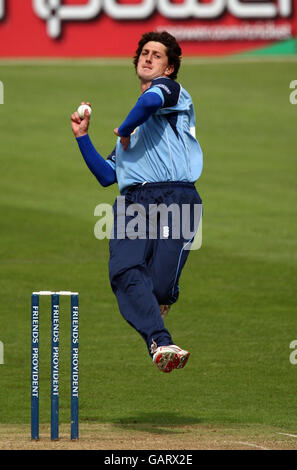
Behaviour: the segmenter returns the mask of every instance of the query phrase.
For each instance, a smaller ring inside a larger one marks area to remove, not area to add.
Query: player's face
[[[168,64],[168,58],[166,52],[167,48],[164,44],[154,41],[150,41],[144,45],[138,60],[137,69],[137,74],[142,81],[147,82],[151,82],[155,78],[162,76],[169,76],[174,70],[174,66]]]

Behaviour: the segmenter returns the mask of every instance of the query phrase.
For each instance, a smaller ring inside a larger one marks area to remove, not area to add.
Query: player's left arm
[[[159,94],[154,92],[146,92],[139,98],[136,104],[132,109],[124,121],[119,128],[114,129],[114,133],[121,138],[121,142],[123,146],[124,150],[126,150],[129,144],[130,140],[130,135],[138,126],[142,124],[154,113],[163,106],[163,100]]]

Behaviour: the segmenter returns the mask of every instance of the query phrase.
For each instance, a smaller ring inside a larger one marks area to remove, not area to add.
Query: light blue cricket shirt
[[[153,80],[149,89],[144,93],[157,93],[161,98],[163,103],[160,109],[153,114],[131,134],[129,148],[124,151],[119,138],[116,147],[107,160],[116,173],[118,185],[121,192],[127,187],[135,184],[147,182],[163,182],[172,181],[195,182],[201,175],[203,164],[203,155],[200,145],[195,136],[195,112],[191,97],[181,85],[170,78],[161,77]]]

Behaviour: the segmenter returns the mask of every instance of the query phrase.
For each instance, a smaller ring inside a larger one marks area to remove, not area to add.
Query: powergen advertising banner
[[[103,57],[110,56],[123,57],[133,55],[138,40],[143,32],[153,30],[166,30],[174,35],[182,46],[183,55],[191,56],[206,56],[235,54],[264,49],[286,44],[285,52],[295,53],[297,30],[297,0],[117,0],[0,0],[0,57]]]

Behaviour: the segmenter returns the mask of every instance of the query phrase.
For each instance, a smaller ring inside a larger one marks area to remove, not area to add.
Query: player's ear
[[[165,71],[165,74],[167,77],[171,75],[174,71],[174,65],[168,65],[168,66]]]

